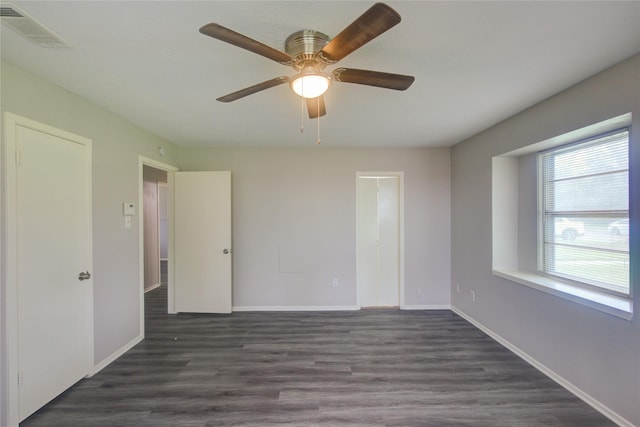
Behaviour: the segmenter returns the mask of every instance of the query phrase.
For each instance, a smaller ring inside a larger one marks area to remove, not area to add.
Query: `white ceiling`
[[[72,45],[71,49],[47,49],[33,44],[2,24],[1,57],[83,97],[174,143],[191,146],[314,146],[317,136],[317,122],[301,115],[301,101],[285,84],[227,104],[214,100],[218,97],[277,76],[294,74],[292,69],[260,56],[200,34],[198,28],[213,21],[283,51],[287,36],[301,29],[314,29],[334,37],[374,2],[348,1],[226,1],[14,1],[10,1]],[[335,82],[325,96],[328,114],[321,119],[321,139],[324,146],[392,147],[401,146],[450,146],[640,51],[640,1],[562,1],[558,2],[486,1],[389,1],[389,5],[400,13],[403,22],[340,61],[339,66],[414,75],[415,82],[406,92]],[[300,132],[301,120],[306,130]]]

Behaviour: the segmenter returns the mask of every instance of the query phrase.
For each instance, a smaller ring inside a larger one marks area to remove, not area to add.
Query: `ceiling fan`
[[[406,90],[414,81],[415,77],[368,70],[345,68],[337,68],[330,72],[323,70],[328,66],[336,63],[360,47],[399,23],[402,19],[395,10],[383,3],[376,3],[348,26],[339,34],[332,39],[320,32],[313,30],[302,30],[292,34],[285,40],[285,53],[216,23],[210,23],[200,28],[201,33],[252,52],[293,68],[297,73],[292,76],[280,76],[217,98],[221,102],[231,102],[249,95],[283,84],[288,83],[295,93],[306,99],[309,118],[316,118],[327,114],[323,95],[333,81],[366,85],[397,90]]]

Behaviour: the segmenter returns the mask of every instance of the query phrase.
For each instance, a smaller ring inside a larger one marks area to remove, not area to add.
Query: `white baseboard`
[[[233,306],[232,311],[243,312],[264,311],[268,312],[297,311],[349,311],[360,310],[360,308],[356,306]]]
[[[244,312],[248,312],[261,311],[265,312],[288,311],[357,311],[362,309],[357,306],[234,306],[231,311]],[[404,305],[399,308],[402,310],[450,310],[452,306],[448,305]]]
[[[476,320],[454,306],[450,306],[451,310],[481,330],[502,345],[534,367],[551,379],[566,389],[580,399],[617,424],[622,427],[634,427],[633,424],[567,380],[516,346]]]
[[[450,310],[452,306],[448,305],[403,305],[399,307],[402,310]]]
[[[140,335],[116,351],[99,363],[94,366],[89,376],[93,376],[114,361],[120,357],[129,350],[144,339],[144,335]]]

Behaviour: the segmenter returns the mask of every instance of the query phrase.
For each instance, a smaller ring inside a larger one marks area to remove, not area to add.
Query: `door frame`
[[[360,239],[358,228],[359,208],[359,204],[360,178],[365,177],[398,178],[399,180],[398,200],[399,218],[398,252],[399,296],[399,308],[402,309],[406,308],[405,299],[405,286],[404,257],[404,171],[356,171],[356,192],[355,196],[356,212],[355,224],[356,232],[356,304],[359,309],[362,309],[361,300],[362,285],[358,277],[358,272],[360,271],[359,260],[359,247],[358,243]]]
[[[168,313],[173,313],[173,307],[174,303],[173,294],[173,273],[174,269],[173,231],[173,198],[170,190],[173,185],[173,172],[180,170],[175,166],[157,161],[140,155],[138,158],[138,208],[139,250],[139,264],[140,268],[139,275],[139,297],[140,299],[139,336],[144,338],[145,334],[144,309],[144,221],[142,208],[144,200],[144,178],[143,173],[144,165],[167,172],[168,200],[167,199],[168,231],[168,306]]]
[[[17,252],[17,170],[16,166],[17,154],[17,127],[20,126],[85,145],[88,149],[86,157],[88,164],[88,170],[92,172],[92,140],[9,112],[5,112],[5,143],[3,157],[3,176],[5,196],[5,207],[2,213],[5,220],[3,229],[5,233],[6,250],[4,254],[5,268],[3,278],[5,287],[4,320],[6,327],[6,337],[4,345],[6,361],[4,360],[7,377],[7,387],[1,392],[6,392],[7,412],[6,419],[8,425],[19,425],[19,395],[18,378],[19,366],[18,343],[18,307],[17,274],[18,265]],[[87,329],[89,345],[88,358],[86,368],[86,376],[91,377],[94,372],[94,334],[93,317],[94,313],[93,298],[94,280],[87,284]],[[89,197],[87,211],[90,218],[93,217],[91,197]],[[91,172],[88,178],[89,196],[92,194]],[[89,246],[93,251],[92,233],[87,236]]]
[[[160,215],[160,189],[165,187],[166,192],[165,196],[167,200],[166,201],[166,205],[165,207],[167,216],[169,209],[168,205],[169,187],[168,182],[167,183],[158,182],[158,204],[159,202],[158,211]],[[163,258],[162,255],[162,245],[160,241],[160,237],[159,238],[159,259],[168,261],[168,239],[169,221],[167,217],[167,257]],[[158,226],[159,224],[158,236],[160,236],[161,220],[162,219],[158,218]],[[167,176],[167,182],[168,178]]]

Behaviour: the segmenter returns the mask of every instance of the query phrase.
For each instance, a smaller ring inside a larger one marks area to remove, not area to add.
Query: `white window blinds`
[[[541,237],[542,242],[540,266],[543,272],[625,295],[629,294],[629,130],[623,129],[539,154],[542,182]]]

